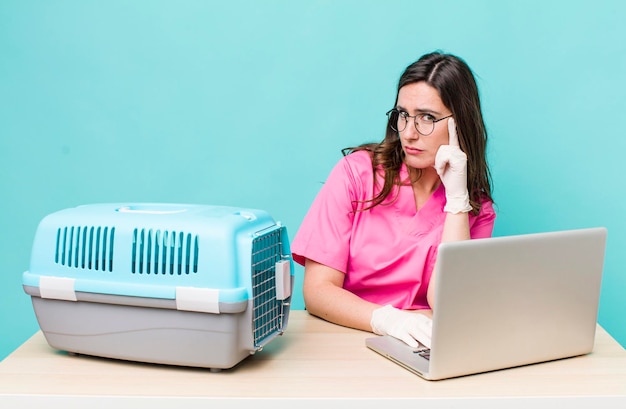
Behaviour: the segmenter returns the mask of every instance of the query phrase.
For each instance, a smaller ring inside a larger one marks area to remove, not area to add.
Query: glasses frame
[[[420,135],[427,136],[433,133],[436,123],[445,119],[449,118],[453,116],[452,114],[446,116],[432,121],[432,130],[428,133],[424,133],[419,130],[418,126],[417,117],[425,114],[420,114],[412,116],[405,112],[406,111],[400,111],[395,108],[387,111],[386,115],[388,118],[388,123],[392,130],[393,130],[399,134],[399,133],[404,131],[409,121],[409,118],[413,118],[414,126],[416,130]],[[401,112],[407,114],[402,116],[405,118],[405,127],[401,130],[396,130],[392,123],[392,119],[391,114],[396,113],[399,117],[401,114]]]

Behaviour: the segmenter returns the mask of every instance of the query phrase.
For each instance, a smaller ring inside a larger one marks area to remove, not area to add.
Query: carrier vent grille
[[[186,275],[198,272],[198,259],[199,255],[198,236],[187,233],[163,230],[141,229],[134,229],[133,236],[131,270],[133,274],[176,275]]]
[[[104,227],[100,226],[67,226],[58,228],[57,233],[56,240],[55,263],[70,267],[95,270],[107,271],[111,272],[113,268],[113,259],[115,228]]]
[[[281,261],[283,245],[281,239],[283,228],[259,237],[253,241],[252,254],[252,267],[253,312],[254,336],[256,345],[277,331],[282,327],[283,313],[282,302],[276,299],[276,289],[275,268],[276,262]]]

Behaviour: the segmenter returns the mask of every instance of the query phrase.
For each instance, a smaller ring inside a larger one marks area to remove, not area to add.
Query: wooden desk
[[[394,398],[393,408],[408,407],[412,409],[453,407],[514,408],[540,405],[571,407],[626,407],[626,351],[602,328],[598,327],[594,352],[586,356],[440,381],[426,381],[366,348],[363,340],[371,334],[334,325],[310,316],[306,311],[291,311],[286,334],[274,340],[262,351],[245,359],[234,368],[215,373],[205,369],[146,364],[83,356],[72,356],[49,347],[40,331],[0,363],[0,408],[56,407],[96,409],[138,407],[154,409],[165,408],[244,408],[245,404],[276,409],[278,404],[297,405],[298,409],[305,407],[346,407],[346,399],[357,401],[360,408],[392,408],[385,400]]]

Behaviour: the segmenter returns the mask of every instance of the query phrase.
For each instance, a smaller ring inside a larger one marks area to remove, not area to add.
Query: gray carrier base
[[[38,287],[24,286],[25,292],[30,295],[40,327],[50,347],[72,353],[140,362],[209,368],[214,371],[231,368],[248,356],[262,349],[269,341],[282,334],[287,325],[289,304],[282,304],[282,309],[268,309],[256,312],[253,300],[231,304],[220,303],[220,314],[177,310],[173,300],[169,300],[84,293],[77,293],[78,301],[71,301],[40,298]],[[257,309],[266,307],[258,304]]]

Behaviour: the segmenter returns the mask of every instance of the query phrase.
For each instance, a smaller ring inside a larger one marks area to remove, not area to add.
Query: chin
[[[431,167],[434,167],[434,161],[427,161],[421,160],[407,156],[406,158],[405,156],[405,164],[410,167],[416,169],[423,169]]]

